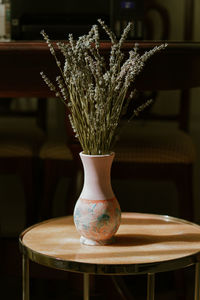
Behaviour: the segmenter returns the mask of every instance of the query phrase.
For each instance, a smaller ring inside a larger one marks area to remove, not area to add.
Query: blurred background
[[[0,41],[41,40],[40,32],[43,28],[52,39],[67,39],[69,33],[73,32],[75,38],[88,31],[92,24],[96,23],[97,17],[103,19],[119,35],[126,22],[120,20],[135,21],[135,31],[129,34],[129,40],[152,40],[156,41],[165,40],[183,42],[200,41],[200,4],[199,0],[194,0],[192,16],[192,31],[186,40],[184,31],[185,11],[189,1],[183,0],[128,1],[102,0],[73,1],[63,0],[52,1],[24,0],[11,0],[11,2],[6,2],[9,8],[10,18],[8,29],[1,27],[3,33]],[[113,189],[123,210],[164,214],[179,216],[176,189],[172,183],[165,181],[158,183],[154,181],[130,180],[122,181],[113,179]],[[22,183],[16,174],[0,174],[0,228],[2,237],[16,240],[21,231],[26,227],[25,220],[25,196]],[[200,88],[193,88],[190,92],[189,132],[195,144],[197,152],[197,157],[194,167],[194,221],[200,224],[200,192],[199,188],[200,168]],[[65,122],[65,116],[63,104],[57,99],[51,98],[47,99],[45,133],[48,139],[59,143],[67,140]],[[60,216],[65,215],[65,208],[69,184],[69,178],[61,177],[57,186],[53,204],[53,216]],[[177,92],[160,92],[153,107],[153,112],[161,112],[168,113],[178,110],[178,105],[176,101]],[[0,130],[6,128],[32,128],[36,126],[34,118],[27,117],[22,119],[2,116],[0,120]],[[21,111],[36,110],[37,104],[37,98],[30,98],[28,106],[26,98],[14,98],[10,101],[9,108],[14,111],[20,107]],[[149,126],[148,122],[138,120],[135,124],[136,128]],[[16,292],[16,299],[20,299],[18,286]],[[106,35],[102,35],[102,39],[106,39]],[[15,249],[17,245],[11,243]],[[152,126],[160,126],[153,123]]]
[[[109,15],[110,7],[109,1],[89,1],[84,2],[80,1],[76,4],[66,1],[57,0],[56,5],[44,2],[34,1],[13,0],[11,3],[11,40],[30,40],[41,39],[39,32],[43,27],[49,33],[50,37],[67,39],[68,33],[75,32],[75,36],[83,33],[89,29],[92,24],[96,23],[96,19],[99,17],[106,20],[109,25],[111,21]],[[117,189],[122,186],[122,191],[128,191],[127,198],[127,204],[131,202],[136,210],[153,212],[170,213],[169,206],[171,209],[171,215],[177,215],[176,192],[174,187],[164,182],[160,184],[153,182],[137,182],[135,183],[131,181],[131,185],[128,185],[128,190],[124,185],[129,184],[124,182],[118,184],[112,183],[117,195],[121,193]],[[17,234],[24,226],[24,213],[23,206],[19,207],[19,203],[23,204],[24,199],[23,188],[15,175],[6,175],[1,174],[0,186],[1,202],[1,231],[7,235]],[[174,1],[170,0],[162,1],[152,1],[159,5],[167,11],[169,18],[168,40],[173,41],[184,41],[184,34],[183,29],[185,9],[185,5],[187,1],[181,0]],[[47,115],[46,122],[47,130],[46,134],[54,140],[64,140],[66,137],[64,107],[62,103],[56,99],[52,98],[47,100]],[[195,143],[197,150],[197,156],[200,150],[199,139],[200,122],[199,121],[199,106],[200,88],[193,88],[190,93],[190,106],[189,131]],[[144,24],[139,25],[139,40],[145,40],[147,35],[152,35],[152,40],[161,40],[163,33],[163,18],[157,9],[148,9],[148,19],[152,20],[151,25],[152,30],[149,33],[145,28]],[[160,92],[153,107],[153,111],[166,113],[178,110],[178,104],[176,100],[176,92],[171,92]],[[1,128],[25,127],[29,128],[36,125],[34,118],[24,118],[21,120],[14,118],[0,117],[0,124]],[[195,164],[194,188],[195,206],[195,221],[199,223],[200,217],[199,200],[200,194],[198,186],[198,181],[200,169],[198,157]],[[10,106],[12,111],[18,108],[25,111],[36,109],[37,99],[31,98],[27,105],[27,99],[22,98],[12,99]],[[200,5],[198,1],[194,1],[193,26],[192,41],[200,41],[200,26],[198,16],[200,9]],[[55,214],[62,215],[62,198],[65,202],[65,188],[66,184],[65,179],[61,179],[57,193],[57,199],[55,202],[56,210]],[[142,22],[145,4],[151,3],[151,1],[140,1],[138,23]],[[134,126],[149,126],[148,122],[139,121]],[[64,18],[64,9],[68,15],[67,25]],[[117,5],[116,14],[120,13],[119,5]],[[131,13],[127,18],[131,20],[134,19]],[[91,19],[89,26],[87,23],[89,15]],[[15,225],[14,222],[15,217],[17,221]],[[57,26],[57,22],[62,22]],[[142,2],[144,7],[140,6]],[[118,23],[115,19],[113,22]]]

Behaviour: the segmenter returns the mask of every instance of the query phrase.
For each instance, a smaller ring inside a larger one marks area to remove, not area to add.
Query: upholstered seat
[[[187,133],[176,128],[175,124],[164,124],[161,122],[142,122],[139,124],[133,122],[132,122],[125,125],[114,148],[115,154],[115,159],[112,168],[112,178],[118,179],[149,180],[160,180],[173,182],[176,186],[178,194],[179,216],[186,219],[193,220],[193,168],[196,158],[196,148],[192,137]]]
[[[187,134],[179,130],[167,131],[161,132],[157,132],[157,131],[149,133],[148,127],[146,131],[143,130],[133,134],[127,139],[123,138],[117,143],[116,148],[116,153],[115,160],[121,162],[153,163],[161,163],[165,164],[172,163],[176,163],[189,164],[195,162],[196,153],[195,146],[193,141],[191,137]]]
[[[40,147],[43,142],[45,137],[44,132],[40,129],[36,127],[31,128],[27,127],[23,128],[18,128],[12,127],[14,128],[0,128],[0,157],[35,157],[38,155],[38,151]]]
[[[41,147],[40,151],[39,156],[41,159],[48,159],[65,160],[72,161],[72,155],[70,149],[69,149],[64,141],[46,141]]]

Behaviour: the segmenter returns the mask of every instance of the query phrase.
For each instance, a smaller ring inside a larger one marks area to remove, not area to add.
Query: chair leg
[[[74,167],[73,169],[73,173],[72,173],[70,182],[68,192],[68,197],[67,201],[66,212],[67,214],[72,215],[74,210],[74,207],[79,196],[81,192],[81,190],[83,183],[83,174],[82,170],[80,170]]]
[[[40,214],[40,219],[45,220],[52,217],[53,213],[52,209],[53,205],[53,202],[58,182],[59,178],[57,177],[59,176],[58,171],[58,167],[54,161],[48,160],[44,160],[43,163],[43,168],[42,172],[43,176],[43,180],[42,181],[43,185],[41,193],[41,197]]]
[[[189,221],[194,221],[194,212],[193,185],[193,169],[192,165],[186,165],[180,174],[176,179],[176,184],[178,193],[178,197],[180,212],[180,217]]]
[[[25,223],[26,227],[34,224],[37,220],[37,202],[35,196],[35,192],[33,180],[33,165],[34,163],[33,158],[24,158],[26,159],[21,159],[19,162],[19,166],[18,168],[21,179],[23,183],[25,198],[25,203],[26,219]]]

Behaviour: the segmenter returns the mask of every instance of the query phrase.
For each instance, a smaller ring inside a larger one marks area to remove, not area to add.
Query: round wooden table
[[[148,274],[147,295],[147,300],[154,300],[154,277],[155,273],[168,271],[182,268],[196,264],[195,285],[195,291],[194,300],[200,300],[200,226],[186,221],[171,217],[151,214],[131,213],[123,213],[120,227],[116,235],[115,242],[112,244],[104,246],[88,246],[80,244],[79,240],[80,236],[76,230],[74,225],[72,216],[62,217],[48,220],[33,226],[24,231],[20,236],[20,248],[23,255],[23,300],[29,300],[29,259],[42,265],[57,269],[75,272],[80,272],[84,274],[84,300],[89,299],[89,274],[119,275]]]

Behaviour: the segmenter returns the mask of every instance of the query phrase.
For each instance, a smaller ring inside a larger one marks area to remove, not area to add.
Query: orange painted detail
[[[80,234],[84,237],[91,240],[98,241],[103,241],[111,239],[118,229],[120,224],[121,216],[121,212],[119,204],[116,197],[105,200],[90,200],[79,198],[76,204],[74,212],[74,221],[77,229]]]
[[[90,200],[82,198],[78,198],[83,202],[92,203],[92,204],[96,202],[100,203],[101,202],[108,201],[106,202],[110,201],[114,201],[112,202],[116,201],[116,199],[114,196],[113,198],[101,200]]]

